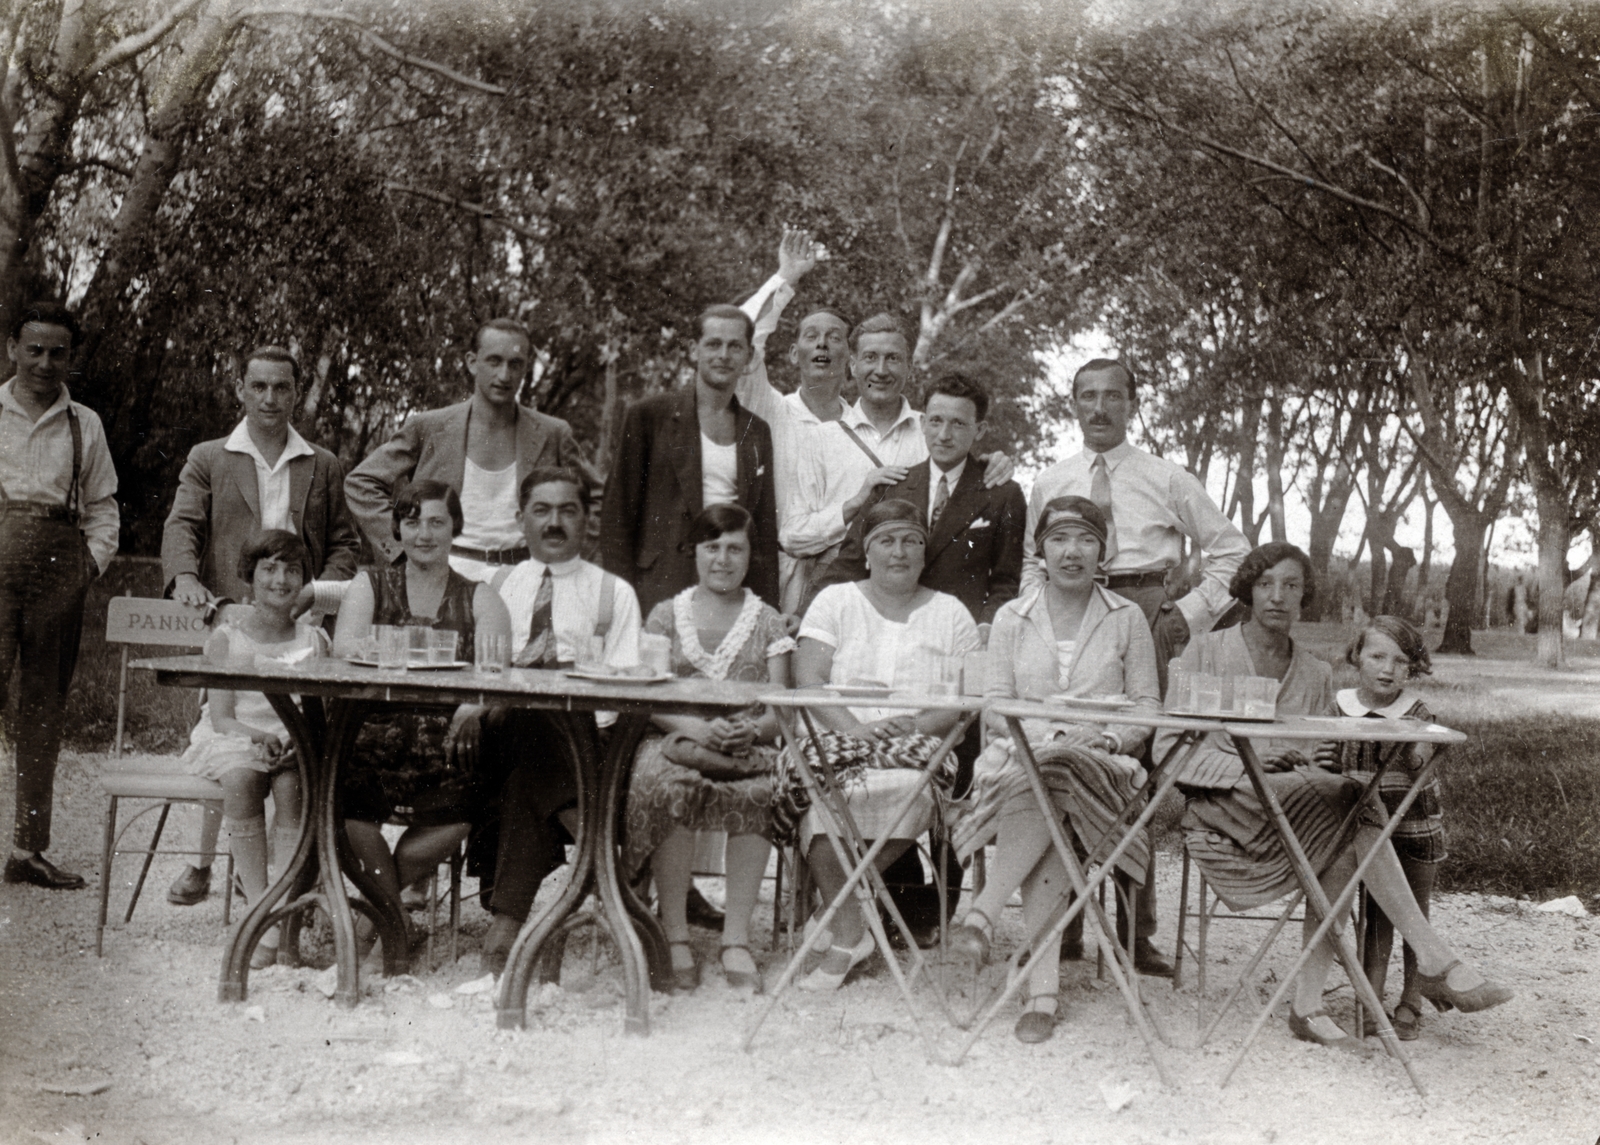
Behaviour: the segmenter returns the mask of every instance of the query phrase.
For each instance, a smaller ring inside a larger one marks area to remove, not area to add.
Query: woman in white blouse
[[[1035,528],[1036,546],[1048,576],[1045,584],[1006,604],[996,616],[990,638],[987,696],[994,698],[1120,698],[1155,712],[1160,706],[1154,646],[1141,609],[1094,582],[1106,546],[1107,526],[1100,508],[1084,497],[1066,496],[1048,502]],[[952,950],[981,964],[988,959],[994,924],[1013,893],[1021,887],[1024,919],[1030,935],[1045,928],[1070,891],[1067,876],[1031,787],[1016,758],[1004,718],[988,716],[995,737],[975,765],[973,812],[956,828],[955,845],[963,860],[997,836],[997,853],[983,891],[949,939]],[[1028,720],[1023,727],[1053,802],[1081,854],[1110,828],[1145,776],[1136,758],[1150,728]],[[1019,1040],[1033,1044],[1050,1038],[1057,1020],[1059,979],[1058,947],[1036,953],[1029,965],[1029,1001],[1014,1031]],[[1119,876],[1142,883],[1149,855],[1142,832],[1117,863]]]
[[[950,678],[946,667],[981,645],[971,614],[955,597],[920,586],[927,532],[924,509],[902,500],[887,500],[867,510],[863,533],[868,579],[829,587],[820,592],[801,623],[796,661],[797,686],[877,684],[903,691],[926,691]],[[909,808],[900,811],[924,764],[960,716],[956,710],[934,710],[912,713],[900,708],[818,707],[810,714],[823,730],[823,746],[846,797],[850,813],[866,839],[889,838],[877,862],[884,869],[931,825],[935,797],[926,787]],[[786,826],[806,851],[812,874],[826,901],[832,901],[847,879],[792,767],[792,759],[778,810],[780,839]],[[814,937],[814,946],[829,944],[821,962],[800,985],[811,990],[835,990],[855,966],[871,955],[875,944],[857,903],[847,902],[832,919],[831,933]],[[954,778],[955,760],[951,753],[933,779],[946,792]],[[814,773],[821,775],[810,736],[801,743]]]

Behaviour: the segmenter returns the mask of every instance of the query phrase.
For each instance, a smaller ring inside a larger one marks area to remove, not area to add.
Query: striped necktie
[[[1107,539],[1101,567],[1109,568],[1117,552],[1117,533],[1112,507],[1112,496],[1108,465],[1104,453],[1095,453],[1091,468],[1091,482],[1089,498],[1102,512],[1107,526]]]
[[[555,666],[558,662],[557,641],[553,626],[553,579],[551,571],[547,566],[542,575],[531,618],[528,641],[516,658],[516,666],[540,668]]]

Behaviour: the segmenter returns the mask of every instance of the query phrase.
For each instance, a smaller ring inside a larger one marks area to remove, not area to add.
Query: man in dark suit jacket
[[[733,389],[751,356],[752,320],[735,306],[710,306],[699,318],[697,339],[689,354],[697,369],[693,389],[651,396],[628,407],[606,484],[601,513],[600,550],[602,567],[632,584],[644,615],[657,603],[696,583],[695,551],[685,542],[692,522],[708,503],[736,501],[752,515],[751,560],[745,584],[772,607],[779,607],[778,548],[773,452],[769,426],[739,405]]]
[[[239,555],[251,536],[262,529],[282,529],[299,535],[311,554],[313,576],[336,580],[350,580],[358,566],[359,538],[345,502],[343,465],[330,451],[305,441],[289,422],[299,397],[298,365],[287,349],[266,345],[251,352],[235,392],[246,414],[230,436],[200,443],[189,453],[162,536],[162,566],[168,595],[198,607],[221,597],[243,601],[251,589],[238,575]],[[209,806],[201,831],[199,866],[188,866],[169,890],[169,902],[187,906],[207,898],[221,812]]]
[[[929,392],[921,422],[930,458],[912,467],[899,483],[882,487],[882,497],[907,500],[928,510],[930,525],[921,584],[957,597],[968,607],[985,638],[998,608],[1017,594],[1023,562],[1023,538],[1026,525],[1026,499],[1014,480],[990,488],[985,486],[983,461],[970,453],[984,431],[989,399],[981,385],[957,373],[938,380]],[[865,579],[866,574],[859,515],[821,584]]]

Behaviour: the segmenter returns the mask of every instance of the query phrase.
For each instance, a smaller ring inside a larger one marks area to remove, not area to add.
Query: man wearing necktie
[[[510,612],[515,666],[554,669],[584,662],[618,672],[637,664],[641,614],[631,585],[578,556],[589,520],[591,496],[587,482],[575,469],[544,467],[532,469],[519,486],[518,520],[532,556],[491,580]],[[523,709],[492,710],[484,719],[483,776],[499,790],[497,817],[475,824],[471,858],[480,880],[494,884],[485,902],[494,915],[482,952],[484,970],[499,973],[545,876],[561,864],[568,835],[558,817],[577,801],[576,781],[569,769],[550,767],[544,743],[550,726],[542,713]],[[603,736],[616,718],[614,713],[595,714]]]
[[[1043,584],[1045,571],[1034,553],[1033,524],[1048,501],[1064,495],[1087,496],[1108,518],[1108,541],[1103,567],[1109,590],[1140,606],[1155,640],[1159,684],[1165,694],[1167,663],[1182,652],[1192,633],[1209,631],[1232,605],[1228,584],[1250,547],[1242,534],[1218,508],[1198,479],[1177,464],[1134,447],[1127,442],[1127,426],[1138,405],[1133,373],[1118,360],[1094,359],[1073,377],[1073,404],[1084,438],[1085,450],[1045,470],[1036,480],[1028,502],[1022,593]],[[1155,930],[1154,848],[1139,904],[1135,960],[1140,972],[1170,976],[1172,965],[1149,941]],[[1199,583],[1175,599],[1167,581],[1184,559],[1186,544],[1205,555]],[[1062,957],[1081,955],[1081,936],[1076,944],[1069,930]]]

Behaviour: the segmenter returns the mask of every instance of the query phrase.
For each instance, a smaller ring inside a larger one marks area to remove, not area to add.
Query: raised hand
[[[810,230],[785,226],[779,249],[779,274],[792,285],[796,283],[816,266],[818,247]]]

